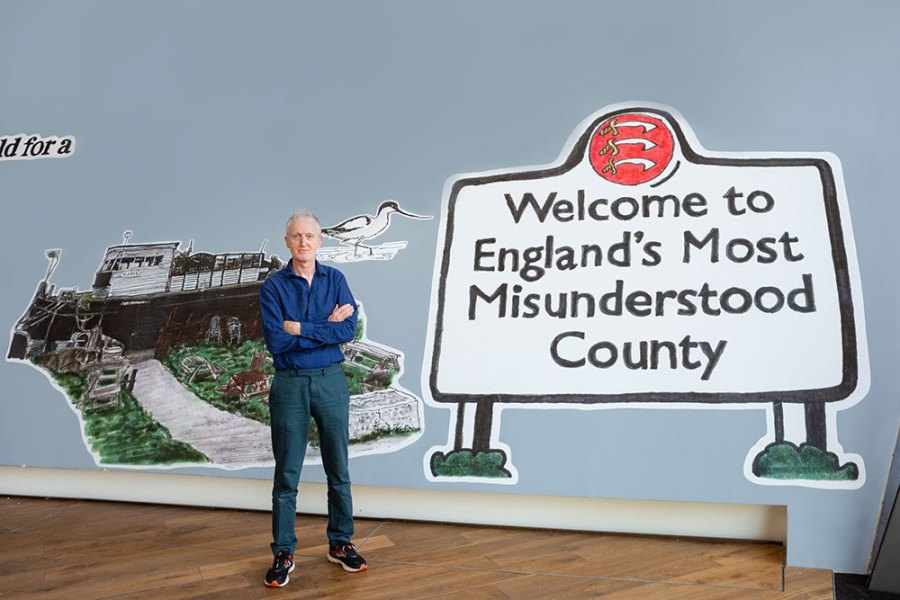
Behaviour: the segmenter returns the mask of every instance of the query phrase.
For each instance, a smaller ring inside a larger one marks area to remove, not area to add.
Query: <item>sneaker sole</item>
[[[331,556],[330,554],[325,555],[329,561],[336,564],[339,564],[345,571],[353,573],[362,571],[367,569],[367,564],[364,564],[360,567],[356,569],[351,568],[342,561],[341,560]]]
[[[291,565],[288,571],[288,575],[286,577],[284,582],[279,584],[277,581],[269,582],[264,580],[264,584],[268,587],[285,587],[290,581],[289,574],[295,570],[295,563]]]

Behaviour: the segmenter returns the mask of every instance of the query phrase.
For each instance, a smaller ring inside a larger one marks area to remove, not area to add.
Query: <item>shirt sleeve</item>
[[[274,284],[268,281],[261,287],[259,300],[262,323],[263,335],[267,348],[272,355],[298,350],[303,347],[300,337],[291,335],[284,331],[283,325],[284,319],[284,309],[277,288]]]
[[[326,344],[338,344],[352,341],[355,337],[357,322],[357,315],[358,307],[354,299],[344,276],[339,271],[335,271],[335,284],[334,303],[339,305],[350,304],[354,310],[353,314],[342,322],[331,322],[327,321],[317,322],[301,322],[300,340],[317,345]],[[304,344],[302,347],[311,347]]]

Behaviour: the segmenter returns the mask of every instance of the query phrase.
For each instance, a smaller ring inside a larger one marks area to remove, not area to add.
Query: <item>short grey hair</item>
[[[305,218],[312,219],[316,225],[316,231],[319,236],[321,236],[321,224],[317,216],[312,212],[306,209],[301,209],[291,214],[285,225],[285,235],[289,235],[292,222],[298,219]]]

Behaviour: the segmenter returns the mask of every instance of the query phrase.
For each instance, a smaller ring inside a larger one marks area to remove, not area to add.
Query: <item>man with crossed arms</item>
[[[300,474],[307,446],[310,418],[315,420],[319,434],[321,455],[327,478],[329,561],[339,564],[348,572],[366,570],[367,564],[350,543],[354,532],[352,502],[348,463],[349,429],[349,392],[341,364],[344,359],[340,344],[354,339],[357,321],[356,304],[343,274],[336,269],[320,264],[315,257],[322,242],[321,225],[313,213],[305,210],[292,214],[286,225],[285,243],[292,256],[286,267],[268,277],[260,290],[260,304],[264,339],[276,369],[269,395],[272,439],[275,467],[273,486],[273,564],[265,576],[266,586],[283,587],[289,583],[289,573],[295,569],[293,557],[297,542],[295,530],[296,504]]]

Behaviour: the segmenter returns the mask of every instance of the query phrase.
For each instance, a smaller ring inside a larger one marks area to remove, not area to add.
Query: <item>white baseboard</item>
[[[394,519],[659,535],[786,542],[787,514],[785,506],[559,497],[516,494],[353,486],[355,516],[362,518]],[[100,471],[0,466],[0,495],[89,499],[259,510],[268,511],[271,507],[271,482],[266,480],[121,471]],[[312,514],[326,514],[326,488],[324,484],[301,483],[297,511]]]

